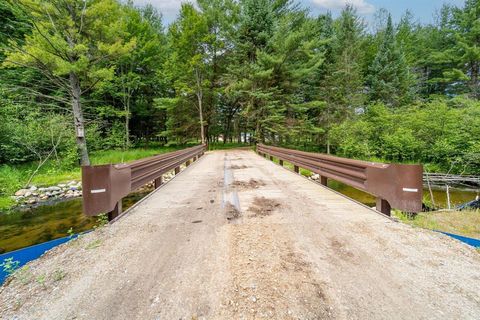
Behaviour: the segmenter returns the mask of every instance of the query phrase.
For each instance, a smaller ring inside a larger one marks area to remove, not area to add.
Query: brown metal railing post
[[[328,182],[328,178],[324,176],[320,176],[320,182],[322,185],[327,186]]]
[[[119,203],[118,201],[113,211],[109,212],[108,215],[108,220],[111,221],[117,217],[122,213],[122,200],[120,199]]]
[[[297,173],[298,175],[299,171],[299,167],[295,165],[294,168],[295,173]]]
[[[180,172],[180,167],[176,167],[174,170],[175,175],[179,174]]]
[[[389,216],[391,215],[391,207],[389,203],[385,200],[381,198],[377,197],[376,200],[376,210],[385,214]]]
[[[154,180],[154,185],[155,189],[156,189],[162,185],[163,183],[163,178],[161,175],[160,177]]]

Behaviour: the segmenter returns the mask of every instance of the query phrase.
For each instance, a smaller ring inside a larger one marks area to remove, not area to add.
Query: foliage
[[[395,216],[405,223],[415,226],[432,230],[440,231],[457,234],[467,237],[480,238],[480,215],[478,211],[442,211],[421,213],[413,217],[408,216],[402,213],[395,212]]]
[[[420,24],[411,12],[406,12],[396,24],[385,9],[377,13],[373,28],[369,28],[351,5],[347,5],[338,17],[327,14],[314,15],[297,5],[299,1],[279,0],[198,0],[196,5],[184,3],[176,20],[165,28],[160,12],[150,5],[138,7],[131,1],[107,0],[9,0],[0,3],[0,161],[0,206],[12,204],[8,196],[24,185],[35,172],[32,182],[38,185],[79,178],[78,162],[88,155],[92,163],[127,161],[151,155],[157,146],[172,146],[161,150],[175,150],[177,145],[196,144],[205,139],[214,150],[258,141],[355,158],[405,162],[423,162],[431,170],[476,174],[480,173],[479,91],[480,55],[478,47],[480,0],[467,0],[462,8],[444,4],[431,24]]]
[[[15,273],[15,272],[18,268],[20,263],[19,261],[14,261],[12,257],[4,260],[0,265],[0,266],[7,275],[11,275]]]

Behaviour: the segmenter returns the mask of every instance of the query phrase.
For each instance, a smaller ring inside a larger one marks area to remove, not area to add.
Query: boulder
[[[19,190],[15,193],[15,196],[23,196],[28,192],[30,191],[27,189],[21,189]]]
[[[30,199],[26,202],[29,204],[35,204],[37,201],[37,199],[33,198],[34,199]]]
[[[28,191],[24,194],[24,197],[30,197],[32,194],[32,192]]]
[[[67,184],[58,184],[58,187],[63,188],[67,187]]]
[[[35,186],[31,186],[30,189],[30,191],[34,192],[32,191],[37,191],[38,188]]]

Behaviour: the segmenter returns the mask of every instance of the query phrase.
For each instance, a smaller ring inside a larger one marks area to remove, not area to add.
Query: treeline
[[[114,0],[19,0],[0,3],[0,42],[2,46],[0,79],[0,162],[19,162],[56,156],[74,163],[78,158],[86,165],[89,150],[156,144],[180,144],[196,141],[260,141],[358,158],[431,163],[434,170],[469,173],[480,173],[480,27],[480,0],[467,0],[463,7],[442,6],[432,24],[421,24],[407,11],[396,25],[384,9],[377,12],[374,26],[368,27],[352,6],[347,6],[336,19],[330,13],[314,17],[294,2],[286,0],[197,0],[197,5],[183,4],[177,19],[168,26],[163,23],[160,12],[150,6],[140,8]]]

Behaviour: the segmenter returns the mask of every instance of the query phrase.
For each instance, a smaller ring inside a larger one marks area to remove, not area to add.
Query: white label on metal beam
[[[403,191],[408,192],[418,192],[418,189],[408,188],[403,188]]]
[[[93,194],[102,193],[106,192],[106,189],[94,189],[96,190],[91,190],[92,195]]]

